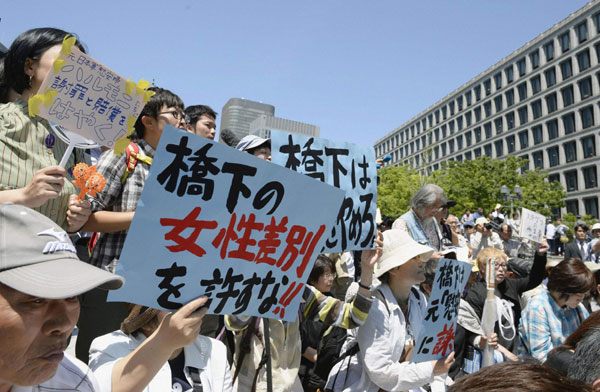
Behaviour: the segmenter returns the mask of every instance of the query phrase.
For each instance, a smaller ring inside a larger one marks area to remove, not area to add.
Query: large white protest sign
[[[323,252],[337,252],[371,248],[376,231],[376,221],[377,176],[374,151],[372,147],[365,147],[350,143],[333,141],[327,139],[311,137],[277,131],[272,131],[271,135],[272,153],[272,161],[288,168],[346,191],[346,197],[340,204],[335,224],[328,236]]]
[[[424,319],[419,329],[419,335],[415,343],[415,348],[410,361],[414,363],[423,362],[443,358],[452,353],[456,328],[456,323],[462,291],[469,277],[472,267],[470,263],[449,259],[440,259],[433,283],[433,289],[428,301],[428,305]]]
[[[251,315],[295,321],[305,283],[337,213],[337,208],[345,196],[342,191],[271,163],[204,138],[170,127],[165,127],[128,234],[116,272],[126,278],[126,285],[121,289],[110,293],[109,300],[130,302],[168,310],[172,310],[201,295],[209,296],[208,307],[210,313]],[[318,195],[315,199],[306,195]]]
[[[545,222],[546,218],[542,215],[525,208],[522,208],[521,216],[520,231],[520,237],[528,239],[538,243],[542,241],[546,226]]]

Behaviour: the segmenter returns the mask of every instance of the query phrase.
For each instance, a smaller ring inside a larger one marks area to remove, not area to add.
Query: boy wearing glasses
[[[97,164],[97,171],[103,175],[106,181],[106,187],[91,200],[92,213],[82,230],[95,232],[99,234],[91,252],[89,263],[97,267],[114,272],[125,241],[126,236],[151,165],[153,156],[166,124],[185,130],[184,104],[180,98],[168,90],[156,87],[149,87],[155,93],[144,107],[134,126],[128,153],[116,155],[113,150],[104,151]],[[127,307],[125,303],[106,302],[107,291],[96,289],[81,295],[81,313],[78,324],[79,332],[76,348],[76,356],[87,364],[89,345],[94,338],[118,329],[122,320],[128,315]],[[135,159],[136,163],[128,166],[128,155]]]

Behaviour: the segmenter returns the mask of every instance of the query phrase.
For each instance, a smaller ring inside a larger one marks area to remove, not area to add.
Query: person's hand
[[[168,348],[173,351],[189,344],[193,343],[199,334],[203,317],[207,311],[206,307],[198,309],[207,302],[207,297],[203,296],[189,302],[174,313],[170,313],[164,317],[155,333],[157,338],[163,346]]]
[[[430,259],[439,259],[444,258],[444,254],[438,251],[435,251],[430,257]]]
[[[541,255],[545,254],[548,251],[549,247],[545,234],[542,238],[542,240],[538,243],[537,248],[537,253]]]
[[[493,349],[497,349],[498,347],[498,338],[496,333],[493,333],[489,338],[485,337],[487,341],[487,344]]]
[[[87,221],[91,213],[91,205],[89,201],[85,200],[78,200],[76,195],[72,194],[69,198],[69,204],[67,212],[67,232],[73,233],[79,230]]]
[[[437,376],[442,375],[448,373],[449,370],[454,361],[454,350],[453,352],[452,352],[445,358],[440,359],[436,361],[432,361],[433,363],[433,368],[434,376]]]
[[[66,172],[64,168],[60,166],[50,166],[36,171],[32,179],[22,190],[22,202],[21,204],[31,208],[35,208],[39,207],[47,201],[58,197],[64,185],[64,180],[66,176]]]
[[[372,271],[377,261],[381,257],[383,246],[383,234],[379,231],[377,231],[376,237],[374,241],[374,247],[371,249],[363,250],[361,256],[361,266],[363,270],[368,269]]]

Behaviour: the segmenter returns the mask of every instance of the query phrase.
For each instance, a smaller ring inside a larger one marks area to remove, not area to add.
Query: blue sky
[[[276,116],[319,125],[323,137],[369,145],[498,61],[585,4],[585,0],[447,0],[377,1],[337,0],[197,1],[187,0],[103,1],[99,2],[64,0],[60,2],[39,1],[27,2],[11,1],[0,10],[0,41],[7,47],[18,34],[32,27],[53,26],[77,33],[87,46],[90,55],[124,76],[136,79],[145,78],[180,95],[186,105],[207,104],[220,113],[228,98],[241,97],[274,105]]]

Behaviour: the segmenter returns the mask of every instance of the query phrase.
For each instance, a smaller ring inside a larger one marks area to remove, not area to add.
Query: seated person
[[[99,286],[109,290],[119,288],[124,283],[122,278],[91,266],[79,260],[66,232],[50,219],[31,209],[10,203],[0,204],[0,308],[0,391],[80,391],[89,392],[100,391],[98,384],[87,366],[64,352],[79,315],[78,294]]]
[[[232,391],[231,379],[225,346],[219,341],[199,335],[202,319],[207,310],[201,307],[207,301],[205,296],[189,302],[176,312],[172,313],[132,304],[130,315],[122,322],[120,330],[96,338],[91,344],[89,364],[103,390],[116,392],[155,391]]]

